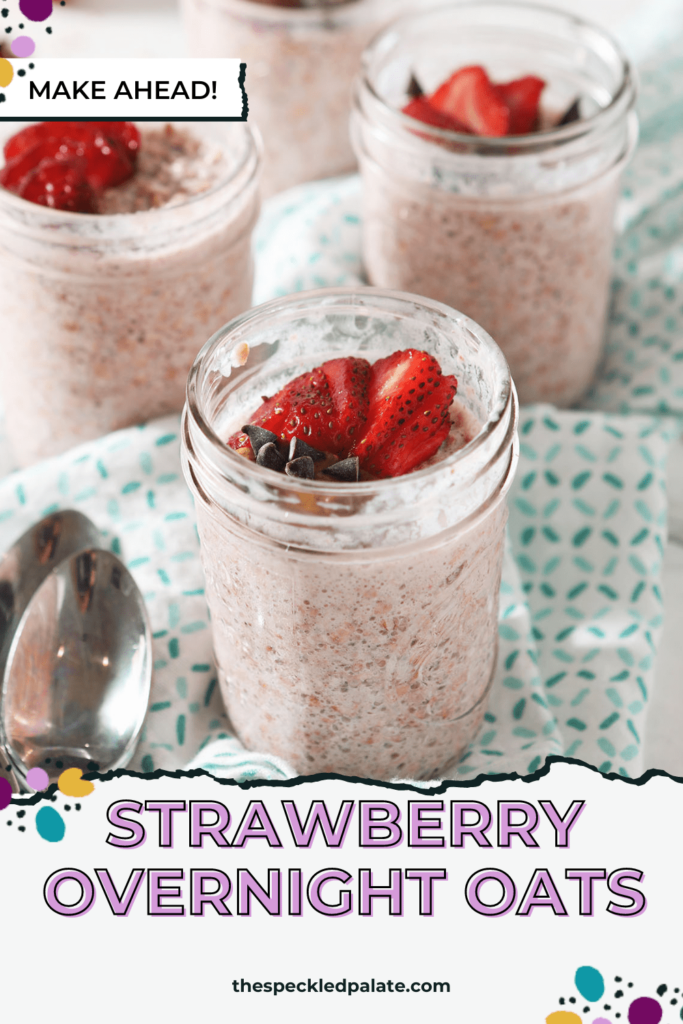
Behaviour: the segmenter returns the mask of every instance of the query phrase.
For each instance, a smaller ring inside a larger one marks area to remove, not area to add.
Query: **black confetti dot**
[[[6,822],[7,825],[10,826],[12,825],[12,822],[9,818]]]
[[[591,1008],[587,1006],[583,1008],[583,1013],[588,1013],[590,1009]]]
[[[29,67],[30,69],[34,69],[35,65],[33,63],[29,63]],[[50,761],[49,757],[48,759],[45,760],[45,763],[49,763]]]
[[[576,1001],[575,997],[570,997],[569,1000],[569,1002],[573,1004],[577,1002]]]
[[[20,77],[24,77],[26,75],[26,71],[24,69],[20,69],[18,72],[18,74]]]
[[[623,997],[623,991],[619,989],[619,990],[616,991],[614,995],[615,998],[619,998]]]
[[[44,764],[50,764],[51,762],[51,758],[48,758],[44,759]],[[29,67],[31,68],[34,66],[31,64],[29,64]]]
[[[52,32],[51,26],[46,28],[46,33],[49,34],[53,33]]]
[[[604,1004],[603,1009],[607,1011],[609,1011],[611,1008],[610,1004]]]
[[[0,13],[2,14],[2,17],[7,17],[9,13],[9,9],[4,7]]]
[[[680,991],[679,988],[674,988],[674,992],[677,993]]]
[[[56,795],[52,795],[50,798],[50,799],[52,802],[56,802],[57,800],[57,799]]]
[[[81,807],[81,805],[80,803],[76,803],[75,805],[75,809],[76,811],[80,811]]]
[[[64,806],[64,810],[66,811],[70,811],[71,807],[70,805],[66,804]]]
[[[26,814],[25,810],[22,810],[17,812],[17,817],[19,818],[23,818],[25,815]]]
[[[19,29],[24,29],[25,25],[22,23],[18,25]]]
[[[564,1005],[565,1001],[564,997],[560,997],[559,999],[559,1003],[560,1005]]]
[[[59,760],[58,759],[55,763],[55,767],[61,769],[63,766],[63,761]]]
[[[667,989],[667,985],[665,984],[660,984],[656,990],[658,995],[662,996],[666,993]]]
[[[622,981],[622,978],[618,976],[615,976],[614,981],[618,983]]]
[[[18,828],[18,829],[20,832],[24,832],[25,830],[25,826],[21,825]]]
[[[670,1005],[676,1005],[678,1001],[674,998],[670,1000]]]
[[[631,982],[629,982],[627,986],[627,987],[631,988],[633,987],[633,983]]]
[[[4,93],[0,93],[0,102],[5,102],[5,97]]]
[[[621,1014],[620,1013],[616,1013],[615,1016],[616,1018],[620,1018],[621,1016]]]
[[[10,27],[8,27],[5,29],[6,33],[10,33],[12,32],[12,28]]]

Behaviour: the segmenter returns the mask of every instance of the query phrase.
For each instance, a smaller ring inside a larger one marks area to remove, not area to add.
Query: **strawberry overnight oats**
[[[352,87],[364,48],[379,30],[409,5],[407,0],[223,0],[181,0],[190,51],[197,56],[238,58],[247,63],[246,86],[249,104],[249,120],[257,125],[264,141],[263,195],[267,196],[305,181],[346,173],[356,165],[348,130]]]
[[[251,233],[258,211],[258,151],[249,127],[240,124],[196,123],[192,127],[150,124],[141,127],[135,172],[113,187],[92,188],[75,174],[80,156],[72,163],[46,160],[21,180],[23,155],[14,155],[20,144],[7,141],[0,199],[0,386],[10,438],[18,463],[27,465],[102,434],[182,408],[187,373],[209,330],[250,307],[253,276]],[[12,166],[20,168],[13,180]]]
[[[615,43],[600,30],[560,11],[516,4],[483,2],[450,5],[399,20],[372,42],[364,56],[363,71],[357,83],[352,133],[363,176],[363,257],[372,285],[421,293],[458,308],[483,326],[503,349],[522,402],[549,401],[562,406],[574,404],[588,388],[601,356],[610,289],[615,210],[620,173],[635,143],[634,85],[628,65]],[[508,126],[496,123],[505,91],[536,84],[542,89],[538,118],[515,123],[513,104]],[[450,122],[442,112],[447,109],[462,117]],[[474,89],[477,74],[482,80],[480,93]]]
[[[183,469],[195,499],[221,691],[235,732],[247,747],[283,756],[300,774],[327,772],[378,779],[438,777],[458,762],[480,726],[496,661],[498,600],[506,516],[505,496],[516,467],[517,402],[505,360],[491,339],[473,322],[441,304],[408,295],[361,288],[351,292],[333,288],[270,302],[234,320],[208,341],[191,371],[182,434]],[[424,383],[434,454],[417,464],[410,462],[414,433],[396,446],[394,430],[370,458],[358,401],[367,386],[365,427],[370,428],[379,377],[391,404],[391,388],[405,384],[407,371],[418,395]],[[330,385],[330,409],[349,437],[336,451],[344,466],[349,445],[374,472],[333,478],[333,468],[303,479],[293,468],[315,449],[297,447],[301,439],[318,444],[307,383]],[[295,392],[298,400],[279,439],[292,437],[287,470],[275,473],[261,457],[269,445],[248,427],[257,460],[244,458],[242,429],[259,407],[278,414]],[[339,396],[344,397],[351,415],[340,415]]]

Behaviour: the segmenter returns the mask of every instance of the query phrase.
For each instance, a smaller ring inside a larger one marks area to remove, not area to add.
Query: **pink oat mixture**
[[[443,302],[469,315],[493,337],[505,354],[522,403],[545,401],[565,407],[577,401],[589,386],[601,356],[608,303],[618,179],[616,174],[605,175],[587,185],[554,195],[500,199],[461,195],[380,173],[370,162],[363,169],[364,204],[363,255],[370,284],[417,293]]]
[[[482,720],[496,657],[495,642],[506,508],[502,501],[469,528],[382,552],[318,552],[293,549],[269,542],[198,500],[198,522],[221,692],[233,726],[246,747],[281,755],[300,774],[327,772],[381,779],[439,777],[460,760]],[[451,436],[429,463],[441,461],[476,435],[480,426],[456,399]]]

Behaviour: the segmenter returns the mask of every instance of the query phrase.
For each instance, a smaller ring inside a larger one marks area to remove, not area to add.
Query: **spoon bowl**
[[[27,530],[0,559],[0,681],[3,674],[12,639],[21,618],[30,600],[43,581],[60,562],[82,549],[99,546],[101,539],[100,533],[94,524],[86,516],[75,510],[62,510],[47,516]]]
[[[128,764],[140,733],[147,708],[152,674],[150,629],[142,596],[126,567],[112,553],[91,547],[70,556],[50,572],[31,598],[19,622],[7,656],[0,698],[0,723],[9,755],[22,779],[31,767],[43,767],[54,782],[66,768],[105,772]]]

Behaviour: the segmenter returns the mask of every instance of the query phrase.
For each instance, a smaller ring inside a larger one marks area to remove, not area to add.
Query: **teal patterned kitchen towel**
[[[522,410],[520,466],[510,499],[509,541],[501,590],[498,667],[484,727],[455,776],[469,779],[482,772],[533,771],[550,753],[565,753],[623,775],[636,776],[642,771],[642,739],[662,622],[661,563],[666,527],[664,478],[667,444],[665,427],[650,417],[559,412],[546,405]],[[192,500],[182,477],[179,458],[179,420],[168,418],[118,432],[0,481],[0,551],[41,516],[60,507],[75,507],[91,517],[103,532],[103,543],[126,562],[144,594],[154,634],[154,678],[149,713],[132,768],[147,772],[159,768],[203,767],[214,774],[243,779],[288,777],[292,771],[269,752],[247,753],[230,734],[218,690]]]

